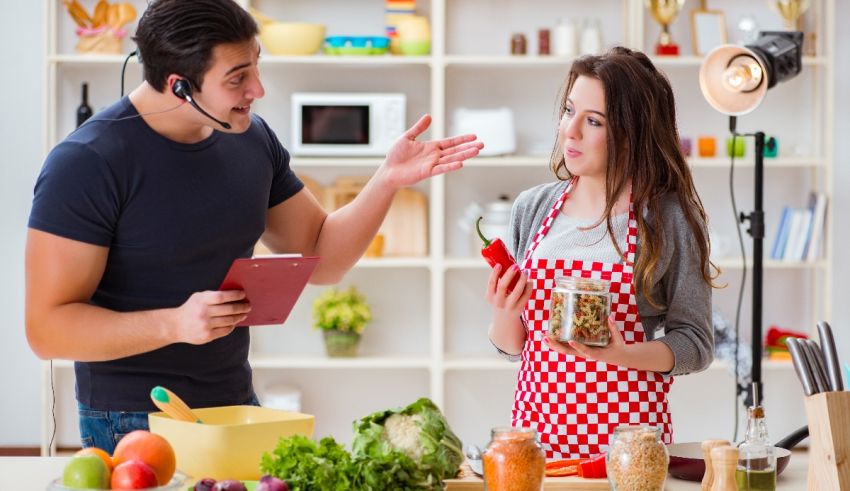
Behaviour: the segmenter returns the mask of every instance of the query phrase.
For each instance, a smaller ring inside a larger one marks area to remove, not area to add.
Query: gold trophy
[[[774,0],[771,2],[784,19],[786,30],[800,30],[799,22],[802,15],[808,8],[810,2],[807,0]]]
[[[669,30],[669,26],[675,19],[682,8],[685,0],[646,0],[646,6],[650,11],[654,19],[662,25],[662,30],[655,52],[658,55],[679,55],[679,46],[673,42]]]

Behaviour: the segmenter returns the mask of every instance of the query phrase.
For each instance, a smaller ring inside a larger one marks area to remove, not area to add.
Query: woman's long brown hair
[[[604,87],[608,152],[605,219],[608,232],[619,254],[624,256],[614,236],[611,218],[612,208],[630,180],[641,250],[635,265],[635,277],[637,285],[651,304],[657,307],[661,305],[651,295],[652,280],[659,261],[665,236],[664,221],[660,219],[662,198],[670,192],[676,195],[699,250],[704,280],[711,286],[719,270],[710,262],[710,246],[707,234],[707,218],[680,146],[676,118],[675,101],[671,85],[665,75],[657,70],[645,54],[622,47],[616,47],[601,55],[583,56],[574,61],[559,99],[559,120],[564,116],[568,97],[577,78],[583,76],[599,79]],[[560,180],[573,178],[566,165],[560,140],[553,150],[550,166]],[[644,214],[648,210],[648,221]]]

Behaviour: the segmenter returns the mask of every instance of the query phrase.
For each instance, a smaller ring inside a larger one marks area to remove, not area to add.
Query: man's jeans
[[[129,432],[140,429],[149,431],[148,420],[148,412],[110,411],[96,410],[78,402],[81,443],[83,448],[94,446],[104,450],[111,455],[114,451],[115,446],[120,439]],[[255,395],[243,404],[257,406],[261,405]]]

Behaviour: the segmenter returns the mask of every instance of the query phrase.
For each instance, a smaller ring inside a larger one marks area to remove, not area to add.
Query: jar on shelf
[[[609,281],[597,279],[570,277],[565,277],[557,280],[552,293],[548,333],[549,340],[565,344],[572,340],[590,346],[608,346],[610,339],[610,333],[608,325],[608,318],[610,314],[610,304]]]
[[[663,491],[668,470],[669,457],[666,445],[661,440],[661,429],[647,425],[635,426],[623,425],[616,428],[609,443],[609,447],[606,457],[606,471],[613,491]]]
[[[537,440],[537,434],[534,429],[528,428],[497,427],[491,430],[491,440],[483,455],[483,466],[485,487],[486,491],[539,491],[542,487],[545,470],[545,455]]]

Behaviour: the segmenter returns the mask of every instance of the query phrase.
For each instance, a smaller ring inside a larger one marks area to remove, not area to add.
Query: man
[[[251,104],[265,94],[258,72],[257,27],[251,16],[231,0],[160,0],[151,2],[140,20],[135,39],[144,67],[144,81],[132,93],[95,116],[52,150],[38,179],[29,224],[26,264],[26,326],[29,343],[39,358],[75,359],[82,444],[110,451],[124,433],[147,426],[147,412],[154,409],[148,397],[151,387],[165,385],[195,407],[257,403],[251,383],[251,369],[248,363],[249,330],[236,328],[250,309],[242,291],[215,291],[234,258],[250,256],[259,237],[274,252],[295,252],[323,257],[310,280],[317,284],[337,283],[362,255],[385,216],[396,190],[432,176],[458,169],[484,146],[471,135],[426,142],[415,141],[431,122],[425,115],[398,140],[365,188],[352,203],[328,215],[289,168],[289,155],[264,121],[250,112]]]

